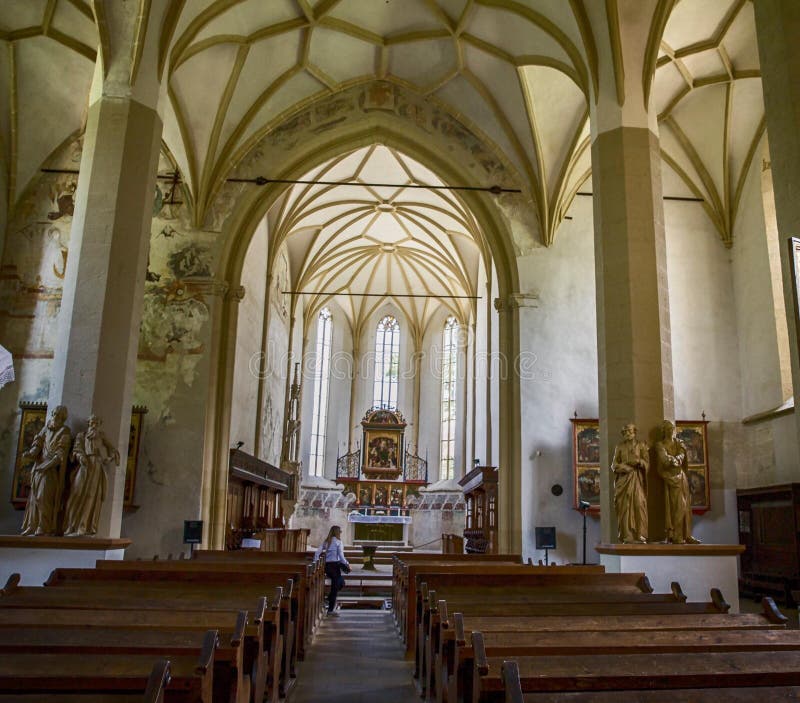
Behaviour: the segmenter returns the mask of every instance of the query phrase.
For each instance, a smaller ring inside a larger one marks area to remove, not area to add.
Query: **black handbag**
[[[344,573],[348,574],[351,572],[351,568],[349,565],[344,562],[339,562],[340,564],[340,569],[342,573]]]

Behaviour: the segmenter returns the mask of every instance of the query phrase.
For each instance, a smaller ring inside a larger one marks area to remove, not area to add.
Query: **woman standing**
[[[316,551],[314,556],[315,562],[324,552],[325,558],[325,574],[331,581],[331,588],[328,600],[328,615],[336,617],[335,607],[338,593],[345,585],[342,569],[349,574],[350,566],[344,555],[341,539],[341,527],[332,525],[326,538]]]

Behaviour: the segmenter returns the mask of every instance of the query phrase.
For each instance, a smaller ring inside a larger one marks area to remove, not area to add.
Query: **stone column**
[[[591,98],[592,160],[593,177],[601,469],[601,541],[617,542],[617,525],[613,507],[613,481],[609,471],[611,455],[624,423],[633,422],[639,427],[640,438],[654,444],[658,425],[664,418],[675,419],[665,238],[661,176],[661,161],[655,110],[648,110],[643,71],[648,55],[647,40],[656,22],[657,3],[652,0],[623,0],[606,6],[607,16],[593,18],[597,37],[611,37],[598,44],[600,99]],[[648,484],[651,539],[663,539],[663,485],[653,469]],[[603,34],[601,21],[614,29]],[[599,3],[590,7],[595,13],[603,11]]]
[[[779,241],[791,364],[794,405],[795,432],[800,439],[800,362],[797,315],[794,298],[797,282],[792,278],[790,252],[786,238],[800,236],[800,111],[800,45],[797,40],[800,29],[800,4],[793,0],[756,0],[754,7],[771,161],[772,176]]]
[[[522,553],[521,448],[519,440],[521,433],[519,365],[520,340],[519,335],[519,300],[512,295],[507,297],[495,299],[494,304],[498,313],[499,401],[499,415],[507,424],[499,434],[498,498],[497,513],[498,553]]]
[[[354,430],[357,424],[357,408],[356,404],[358,385],[357,381],[360,377],[360,353],[359,342],[360,328],[356,327],[353,332],[352,357],[352,371],[350,387],[349,419],[348,434],[348,453],[354,451],[353,447],[354,441]]]
[[[136,14],[114,4],[106,6],[105,28],[113,38],[105,56],[97,62],[90,97],[70,245],[59,318],[59,332],[51,374],[49,406],[66,405],[69,411],[68,424],[75,430],[85,427],[86,420],[93,411],[103,420],[106,433],[124,458],[127,452],[139,332],[162,123],[156,109],[160,89],[153,64],[143,59],[138,81],[130,84],[132,54],[131,47],[136,37]],[[98,537],[119,537],[121,525],[125,470],[124,462],[108,476],[108,489],[98,528]],[[146,60],[152,48],[149,44],[144,50]]]
[[[413,337],[414,343],[414,348],[412,356],[413,374],[413,395],[412,414],[414,454],[419,455],[419,441],[420,433],[419,429],[420,417],[421,395],[421,369],[423,337],[422,333],[417,334],[415,333]],[[430,466],[429,468],[429,479],[430,477]]]
[[[460,325],[459,330],[458,359],[457,370],[460,377],[460,382],[457,419],[459,416],[461,420],[456,422],[461,441],[460,461],[458,466],[454,468],[454,478],[459,480],[472,468],[466,465],[468,461],[467,452],[467,430],[468,426],[467,415],[468,380],[467,366],[468,356],[468,334],[466,326]]]
[[[485,386],[486,390],[485,405],[485,457],[482,464],[488,466],[493,465],[492,419],[492,377],[493,373],[492,366],[493,353],[492,330],[493,317],[492,288],[491,282],[487,276],[486,289],[486,360],[485,367],[486,371]]]
[[[473,467],[472,463],[475,459],[476,451],[476,414],[477,406],[476,402],[477,382],[477,347],[476,324],[474,317],[470,324],[471,336],[470,342],[471,346],[471,392],[470,415],[471,425],[469,463],[465,468],[465,472],[469,473]]]

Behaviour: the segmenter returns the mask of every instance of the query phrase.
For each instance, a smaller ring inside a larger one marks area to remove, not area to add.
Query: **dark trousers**
[[[344,578],[341,573],[341,566],[340,562],[325,563],[325,570],[326,576],[331,580],[331,587],[328,599],[328,612],[332,612],[335,608],[338,592],[344,587],[345,583]]]

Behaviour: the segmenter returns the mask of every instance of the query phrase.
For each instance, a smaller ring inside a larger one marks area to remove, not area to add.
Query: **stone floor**
[[[403,648],[395,629],[390,611],[341,610],[338,617],[328,617],[321,625],[309,650],[305,661],[299,664],[297,683],[289,698],[290,703],[413,703],[420,703],[413,682],[413,663],[405,660]]]

